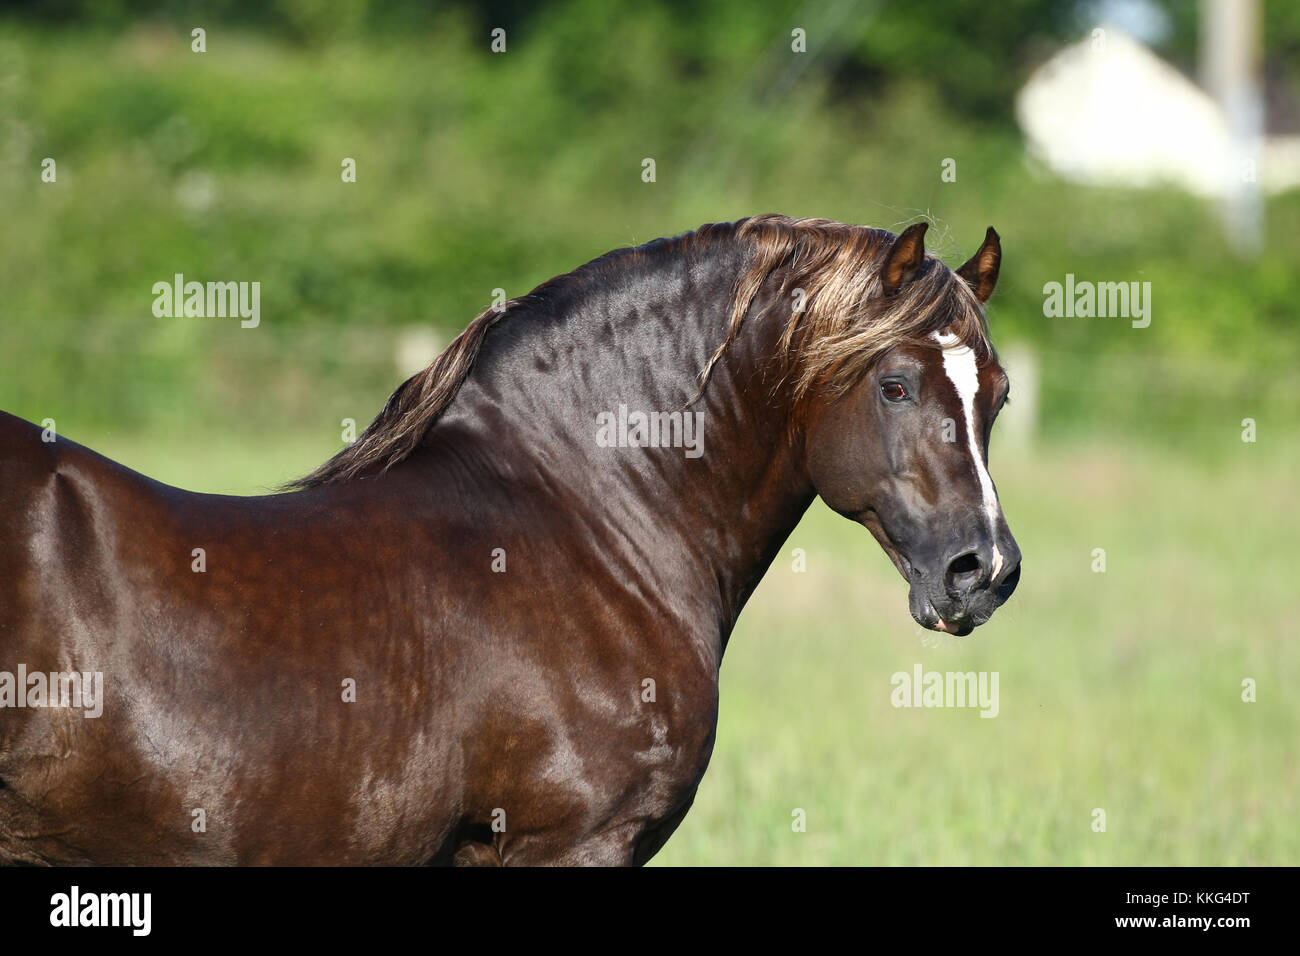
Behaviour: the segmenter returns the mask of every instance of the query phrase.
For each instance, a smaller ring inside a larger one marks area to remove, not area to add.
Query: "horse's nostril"
[[[974,553],[968,553],[956,559],[950,564],[949,571],[954,574],[960,574],[979,571],[980,567],[978,559]]]
[[[1006,576],[1001,585],[998,586],[996,593],[1000,603],[1005,603],[1010,597],[1016,589],[1021,573],[1021,566],[1018,562],[1014,569]]]
[[[945,577],[945,582],[949,590],[958,593],[967,593],[976,587],[985,577],[984,567],[976,552],[967,552],[954,559],[949,563]]]

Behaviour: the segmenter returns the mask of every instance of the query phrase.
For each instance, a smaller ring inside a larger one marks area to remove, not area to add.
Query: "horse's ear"
[[[963,265],[957,271],[958,276],[965,280],[981,303],[986,303],[995,288],[999,272],[1001,253],[999,236],[991,225],[987,230],[985,239],[979,250]]]
[[[920,222],[909,227],[897,237],[887,255],[881,273],[882,288],[885,295],[894,295],[901,287],[914,279],[922,266],[925,252],[923,238],[928,226],[927,222]]]

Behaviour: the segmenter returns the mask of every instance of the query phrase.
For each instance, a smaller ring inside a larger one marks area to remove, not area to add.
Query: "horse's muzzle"
[[[990,619],[995,611],[1011,597],[1019,582],[1021,571],[1021,554],[1014,538],[998,542],[998,548],[982,552],[976,549],[966,549],[941,563],[942,573],[930,573],[908,562],[910,586],[909,606],[914,619],[924,627],[964,637]]]

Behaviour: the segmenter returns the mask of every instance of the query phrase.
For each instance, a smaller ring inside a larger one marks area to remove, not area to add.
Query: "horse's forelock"
[[[886,231],[818,219],[798,220],[769,214],[740,222],[735,235],[751,245],[751,264],[738,278],[728,337],[713,355],[702,376],[702,383],[738,333],[761,287],[774,280],[777,294],[792,309],[782,338],[783,381],[790,385],[800,399],[818,386],[840,390],[851,384],[888,349],[905,344],[936,348],[930,334],[944,328],[973,349],[982,364],[992,353],[982,310],[974,294],[964,281],[931,254],[919,274],[890,297],[881,294],[880,268],[896,236]]]

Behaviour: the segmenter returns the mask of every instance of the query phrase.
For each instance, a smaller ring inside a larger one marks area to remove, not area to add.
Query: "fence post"
[[[1002,411],[997,422],[999,448],[1028,449],[1032,444],[1037,427],[1040,382],[1038,356],[1028,344],[1022,341],[1013,341],[999,352],[1001,363],[1011,382],[1011,399]]]

